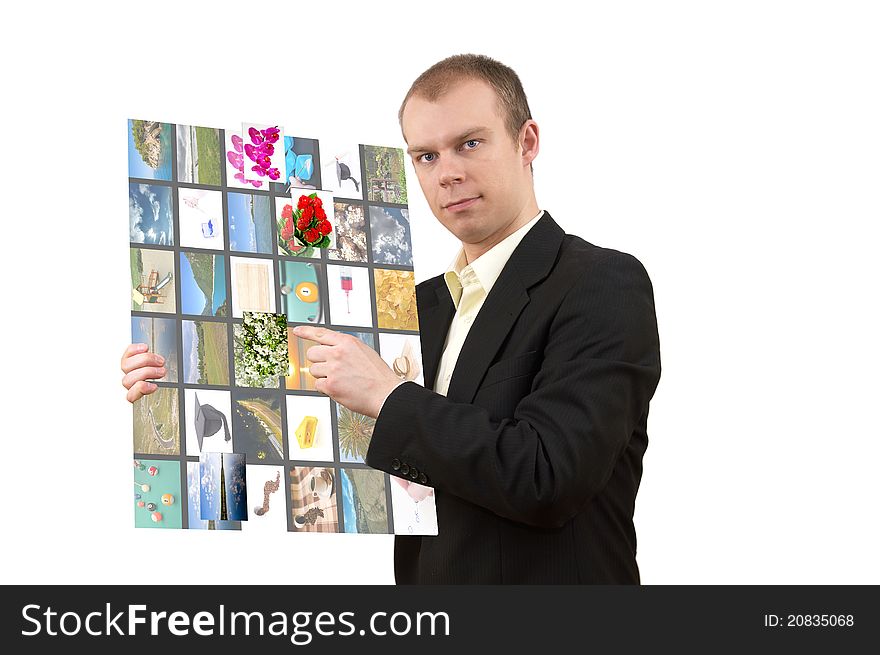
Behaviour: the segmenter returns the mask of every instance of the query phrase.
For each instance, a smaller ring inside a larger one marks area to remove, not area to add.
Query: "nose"
[[[444,157],[439,163],[439,171],[438,175],[439,183],[443,188],[451,184],[456,184],[462,182],[464,178],[464,172],[462,167],[454,157]]]

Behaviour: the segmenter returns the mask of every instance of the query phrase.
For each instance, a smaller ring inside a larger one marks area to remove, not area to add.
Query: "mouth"
[[[480,197],[480,196],[470,198],[466,199],[453,203],[444,206],[445,209],[452,212],[461,211],[468,208],[474,204]]]

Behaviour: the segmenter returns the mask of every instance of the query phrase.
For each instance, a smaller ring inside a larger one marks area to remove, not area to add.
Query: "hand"
[[[424,486],[416,483],[412,483],[397,476],[391,475],[392,479],[402,487],[415,502],[419,502],[425,498],[433,494],[433,488]]]
[[[308,371],[316,378],[316,389],[351,410],[376,419],[385,397],[402,381],[379,355],[379,354],[354,336],[321,327],[311,326],[298,326],[293,329],[295,336],[316,341],[321,345],[310,347],[305,354],[312,363]]]
[[[146,380],[153,379],[160,379],[166,375],[166,370],[163,365],[165,360],[161,355],[148,352],[147,344],[138,343],[129,345],[124,351],[121,361],[121,368],[125,375],[122,380],[122,384],[127,390],[126,399],[132,404],[143,396],[155,392],[158,386]]]

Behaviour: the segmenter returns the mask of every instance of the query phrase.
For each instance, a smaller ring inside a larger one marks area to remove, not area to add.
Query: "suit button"
[[[427,482],[427,477],[424,473],[420,473],[418,482],[419,481],[422,484],[426,484]]]
[[[412,467],[410,471],[410,477],[414,480],[418,479],[419,473],[419,471],[414,467]]]
[[[399,459],[395,458],[392,461],[391,465],[392,469],[397,470],[399,470],[401,466],[401,463]]]
[[[400,468],[400,473],[404,476],[405,476],[409,473],[410,469],[409,465],[407,463],[403,463]]]

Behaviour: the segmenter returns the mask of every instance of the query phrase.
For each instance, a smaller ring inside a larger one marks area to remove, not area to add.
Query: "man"
[[[516,72],[494,60],[480,55],[456,55],[437,63],[415,80],[400,109],[399,121],[419,182],[435,217],[462,242],[460,251],[446,272],[416,286],[425,386],[401,381],[376,352],[352,336],[317,326],[297,326],[296,335],[321,342],[307,351],[317,389],[346,407],[377,419],[365,461],[372,467],[434,489],[440,535],[395,537],[395,575],[398,583],[639,583],[633,513],[647,442],[647,409],[660,378],[659,343],[651,282],[642,264],[630,254],[596,246],[563,231],[547,212],[539,210],[534,193],[531,164],[538,153],[538,132]],[[141,382],[136,374],[128,379],[129,397]]]

